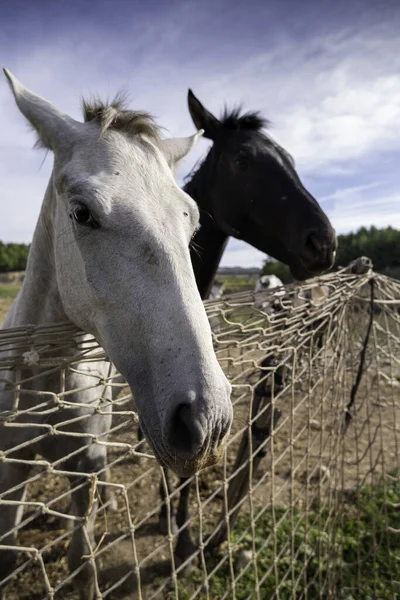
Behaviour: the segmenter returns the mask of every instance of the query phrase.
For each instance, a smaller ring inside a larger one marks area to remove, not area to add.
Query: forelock
[[[225,109],[220,119],[223,126],[228,129],[237,130],[260,131],[264,128],[269,127],[270,123],[266,118],[262,117],[260,113],[255,111],[242,113],[242,109],[240,106],[230,110]]]
[[[135,135],[148,137],[154,142],[158,143],[160,140],[160,128],[156,123],[153,116],[146,112],[133,111],[126,108],[126,98],[120,92],[112,102],[104,102],[98,98],[94,97],[88,100],[82,99],[84,122],[97,122],[102,136],[108,130],[120,131],[129,135]]]

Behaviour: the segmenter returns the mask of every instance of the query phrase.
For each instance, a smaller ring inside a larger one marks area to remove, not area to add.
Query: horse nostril
[[[321,250],[321,243],[319,239],[318,235],[316,231],[312,231],[307,234],[307,236],[305,242],[305,247],[307,251],[315,256],[319,254]]]
[[[200,450],[205,442],[206,434],[201,424],[200,419],[196,417],[195,410],[192,404],[186,403],[180,403],[174,410],[171,416],[167,437],[168,444],[175,452],[193,454]]]

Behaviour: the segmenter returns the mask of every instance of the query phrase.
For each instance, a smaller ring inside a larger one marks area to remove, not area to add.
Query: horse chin
[[[302,282],[314,276],[314,274],[305,268],[302,264],[298,263],[295,264],[291,265],[290,266],[290,270],[292,275],[295,280]]]
[[[207,453],[207,455],[195,459],[191,461],[186,461],[181,464],[173,464],[169,467],[178,476],[187,478],[192,476],[206,468],[214,465],[218,463],[222,458],[224,450],[224,446],[220,446],[219,448],[211,452]]]
[[[175,460],[176,461],[165,460],[153,446],[153,450],[157,461],[162,467],[170,469],[173,472],[179,477],[189,478],[205,468],[215,465],[222,459],[225,447],[225,444],[220,444],[220,446],[204,454],[199,455],[191,459],[181,461]]]
[[[302,282],[308,279],[319,276],[323,273],[329,269],[327,267],[323,268],[318,268],[310,269],[305,266],[302,262],[298,261],[299,262],[292,263],[289,267],[293,277],[296,281]]]

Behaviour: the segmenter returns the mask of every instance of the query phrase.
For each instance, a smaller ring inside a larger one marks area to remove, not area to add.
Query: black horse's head
[[[296,172],[293,158],[262,130],[268,123],[256,113],[240,114],[239,110],[224,113],[220,120],[210,113],[189,89],[188,98],[189,110],[196,128],[205,130],[204,136],[215,142],[207,158],[209,166],[208,196],[210,200],[206,208],[212,215],[218,227],[227,235],[243,240],[259,250],[287,264],[296,279],[302,280],[325,271],[332,266],[337,245],[336,235],[327,217],[316,200],[305,188]]]

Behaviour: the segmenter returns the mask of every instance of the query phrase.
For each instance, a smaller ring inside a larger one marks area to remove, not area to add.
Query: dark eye
[[[250,161],[248,157],[244,155],[240,155],[236,158],[235,162],[236,166],[242,171],[247,171],[250,165]]]
[[[89,226],[96,227],[96,224],[88,208],[85,204],[81,203],[76,203],[78,204],[73,205],[72,210],[70,215],[78,224],[83,225]]]

